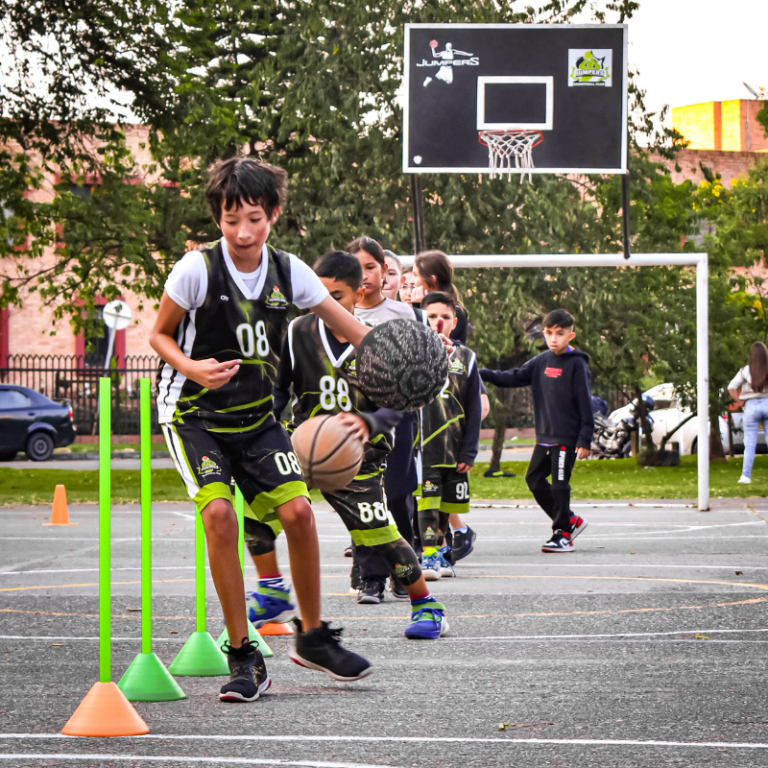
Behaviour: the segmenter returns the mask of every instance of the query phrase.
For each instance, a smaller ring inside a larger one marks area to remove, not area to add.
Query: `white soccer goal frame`
[[[621,255],[586,254],[523,255],[448,255],[454,268],[480,268],[503,267],[514,268],[605,267],[678,266],[696,267],[697,383],[697,405],[698,427],[697,451],[698,461],[698,507],[700,511],[708,511],[710,502],[709,473],[709,370],[708,315],[708,253],[690,254],[632,254],[628,260]],[[403,265],[412,266],[414,256],[405,256],[401,258]]]

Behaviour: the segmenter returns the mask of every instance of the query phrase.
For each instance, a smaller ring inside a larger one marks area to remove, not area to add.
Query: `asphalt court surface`
[[[217,702],[221,678],[177,678],[189,698],[178,702],[135,704],[152,731],[145,737],[100,740],[64,738],[57,734],[98,676],[97,605],[98,510],[95,505],[71,505],[72,527],[43,527],[50,511],[42,507],[0,508],[0,766],[207,765],[398,766],[559,766],[768,766],[768,693],[765,686],[768,645],[768,500],[716,500],[705,514],[683,501],[604,502],[574,507],[590,523],[571,554],[541,554],[540,547],[548,533],[545,514],[529,502],[489,502],[488,507],[474,507],[466,521],[479,533],[474,553],[457,568],[458,578],[435,582],[432,593],[445,602],[452,631],[437,642],[412,642],[402,638],[409,606],[390,599],[381,606],[358,606],[348,591],[349,560],[342,556],[349,536],[326,504],[315,505],[323,562],[324,615],[345,628],[345,643],[373,661],[375,674],[356,684],[340,684],[288,662],[289,638],[269,638],[275,657],[266,661],[274,685],[254,704],[234,705]],[[154,509],[154,650],[167,665],[194,628],[193,513],[190,504],[157,504]],[[113,677],[116,681],[139,650],[140,619],[139,606],[139,507],[116,506],[113,511]],[[217,637],[222,625],[212,583],[208,581],[209,630]],[[247,586],[255,588],[255,570],[246,564]],[[279,554],[286,573],[288,560],[283,541]]]

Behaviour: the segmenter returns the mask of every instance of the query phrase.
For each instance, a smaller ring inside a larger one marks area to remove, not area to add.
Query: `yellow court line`
[[[650,581],[692,584],[705,584],[735,586],[768,590],[768,584],[714,580],[686,579],[666,577],[649,577],[637,576],[633,577],[587,576],[579,576],[558,574],[546,575],[523,575],[497,574],[473,575],[463,575],[461,579],[560,579],[600,581],[606,580],[623,581],[639,581],[646,582]],[[98,582],[61,585],[40,585],[5,588],[0,589],[0,592],[25,591],[31,590],[72,588],[98,586]],[[196,579],[179,579],[153,580],[152,584],[194,582]],[[323,574],[321,579],[345,579],[349,577],[344,574]],[[141,584],[140,579],[131,581],[112,581],[111,585],[128,585]],[[213,581],[210,577],[205,581]]]

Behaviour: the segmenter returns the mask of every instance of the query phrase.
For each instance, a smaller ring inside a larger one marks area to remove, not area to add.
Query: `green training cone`
[[[194,632],[186,642],[169,667],[169,671],[172,675],[181,676],[217,676],[230,674],[227,659],[208,632]]]
[[[247,620],[249,639],[250,640],[255,643],[261,652],[264,658],[269,658],[275,655],[269,646],[259,633],[253,626],[251,622]],[[220,648],[224,643],[230,639],[226,627],[217,640],[217,644]]]
[[[187,696],[155,653],[139,653],[133,660],[117,685],[129,701],[169,701],[183,699]]]

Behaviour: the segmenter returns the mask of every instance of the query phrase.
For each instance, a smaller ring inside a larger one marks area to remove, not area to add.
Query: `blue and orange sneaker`
[[[405,637],[411,639],[436,639],[447,632],[449,628],[448,622],[445,618],[445,606],[431,598],[426,602],[417,601],[416,605],[411,604],[413,610],[410,622],[404,632]]]
[[[246,592],[246,603],[248,618],[256,629],[258,629],[268,623],[285,623],[291,621],[295,615],[295,606],[288,599],[291,593],[260,587],[258,592]]]

